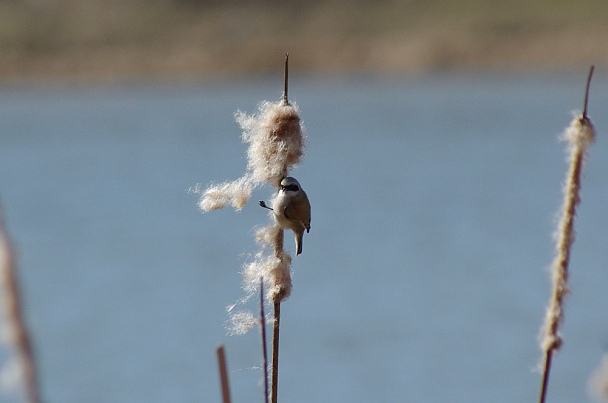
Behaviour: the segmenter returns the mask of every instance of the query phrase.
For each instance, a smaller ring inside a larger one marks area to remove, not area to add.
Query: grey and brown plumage
[[[306,193],[301,187],[298,181],[292,177],[286,177],[281,180],[277,197],[273,200],[273,215],[276,223],[282,228],[291,229],[294,235],[296,246],[296,255],[302,254],[303,231],[310,232],[311,210],[310,203]]]

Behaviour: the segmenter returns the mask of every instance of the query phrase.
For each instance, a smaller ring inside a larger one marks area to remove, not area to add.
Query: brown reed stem
[[[278,395],[278,382],[279,348],[279,339],[281,308],[281,301],[289,295],[289,290],[285,289],[283,284],[280,284],[273,297],[274,314],[272,342],[272,362],[271,385],[271,403],[277,403]],[[282,228],[277,231],[273,246],[275,255],[280,260],[284,260],[284,231]],[[284,67],[284,81],[283,104],[289,106],[288,97],[288,81],[289,77],[288,70],[289,54],[286,52]],[[288,168],[284,165],[283,170],[286,177]],[[277,189],[278,190],[281,178],[278,178]]]
[[[279,348],[279,336],[281,308],[281,304],[280,300],[275,300],[274,305],[273,337],[272,344],[272,368],[271,391],[271,403],[277,403],[278,393],[278,370]]]
[[[5,233],[0,221],[0,248],[3,249],[4,261],[0,263],[5,267],[1,267],[3,278],[7,320],[11,329],[12,337],[19,355],[19,363],[24,377],[25,391],[28,403],[40,403],[40,396],[37,372],[33,350],[26,324],[23,316],[13,251],[11,244],[8,237]]]
[[[274,310],[273,331],[272,338],[272,358],[271,389],[271,403],[277,403],[278,393],[278,378],[279,342],[280,320],[280,315],[281,301],[284,296],[284,291],[282,288],[277,290],[273,297],[274,302],[273,306]],[[282,257],[284,244],[284,231],[281,227],[276,234],[273,247],[274,247],[275,256],[280,259]]]
[[[225,353],[223,344],[217,347],[217,353],[219,368],[221,387],[222,395],[222,399],[223,403],[230,403],[231,401],[229,383],[227,368]]]
[[[584,105],[582,113],[582,118],[586,120],[587,118],[587,111],[589,92],[591,80],[594,70],[594,66],[592,65],[589,72],[586,87],[584,102]]]
[[[545,357],[543,371],[542,379],[541,388],[539,399],[539,403],[545,403],[547,389],[550,370],[551,366],[552,356],[553,349],[545,350]]]
[[[267,345],[266,328],[265,323],[264,300],[264,281],[262,276],[260,279],[260,323],[262,344],[263,358],[264,387],[265,397],[265,403],[269,403],[268,371]]]
[[[285,105],[289,105],[288,98],[288,67],[289,53],[286,53],[285,57],[284,68],[284,87],[283,98],[283,102]]]

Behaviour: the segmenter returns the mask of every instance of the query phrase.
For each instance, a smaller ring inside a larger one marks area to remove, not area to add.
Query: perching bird
[[[296,255],[302,254],[302,242],[304,230],[309,232],[310,228],[311,214],[311,208],[309,200],[305,192],[301,187],[298,181],[292,177],[286,177],[281,180],[278,194],[273,202],[273,208],[267,207],[264,202],[260,201],[260,206],[273,210],[273,214],[276,224],[282,228],[291,229],[294,234],[296,246]]]

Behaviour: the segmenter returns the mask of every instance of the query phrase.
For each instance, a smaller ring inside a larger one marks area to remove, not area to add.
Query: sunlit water
[[[279,401],[289,402],[534,402],[538,395],[539,332],[550,290],[547,268],[553,257],[552,233],[561,201],[561,184],[566,172],[565,145],[556,140],[582,102],[585,71],[551,76],[444,75],[401,79],[292,77],[289,96],[299,105],[308,135],[307,156],[293,173],[307,190],[313,206],[312,230],[304,238],[304,253],[293,261],[293,294],[282,308]],[[227,307],[242,297],[240,270],[250,254],[257,252],[252,229],[269,221],[256,201],[271,196],[271,188],[260,188],[240,214],[227,210],[202,215],[189,188],[239,177],[246,167],[245,149],[232,114],[239,109],[252,114],[259,101],[280,99],[281,78],[172,86],[148,84],[99,87],[51,87],[5,86],[0,88],[0,196],[7,226],[18,250],[24,302],[37,353],[45,402],[220,402],[215,346],[225,342],[234,402],[263,401],[261,346],[257,329],[244,336],[226,335]],[[588,402],[587,379],[608,346],[608,236],[608,116],[608,78],[598,72],[591,87],[590,114],[599,132],[587,162],[571,267],[572,293],[567,302],[563,349],[555,359],[548,390],[551,402]]]

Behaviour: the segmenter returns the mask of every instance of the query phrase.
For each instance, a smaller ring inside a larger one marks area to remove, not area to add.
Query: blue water
[[[566,172],[565,145],[556,140],[581,104],[586,71],[555,75],[440,75],[404,78],[352,77],[291,77],[290,98],[299,105],[309,138],[305,162],[293,172],[308,192],[313,208],[312,231],[304,237],[304,253],[294,260],[293,295],[282,307],[279,401],[286,402],[535,402],[538,393],[539,333],[551,287],[547,270],[553,256],[552,234],[561,201],[561,184]],[[272,189],[260,188],[240,214],[229,209],[205,214],[196,209],[197,196],[187,192],[192,187],[240,177],[247,163],[233,114],[238,109],[252,113],[260,100],[279,100],[281,78],[171,85],[149,83],[101,86],[0,86],[0,198],[8,229],[18,250],[24,303],[37,354],[45,402],[220,402],[215,346],[225,343],[234,402],[263,401],[259,331],[242,336],[226,336],[227,307],[243,296],[240,271],[249,254],[257,252],[252,230],[269,219],[254,201],[268,198]],[[588,402],[587,380],[608,346],[607,284],[608,172],[608,76],[598,71],[591,87],[590,114],[599,132],[587,162],[571,267],[572,294],[567,301],[563,349],[555,358],[547,397],[553,402]]]

